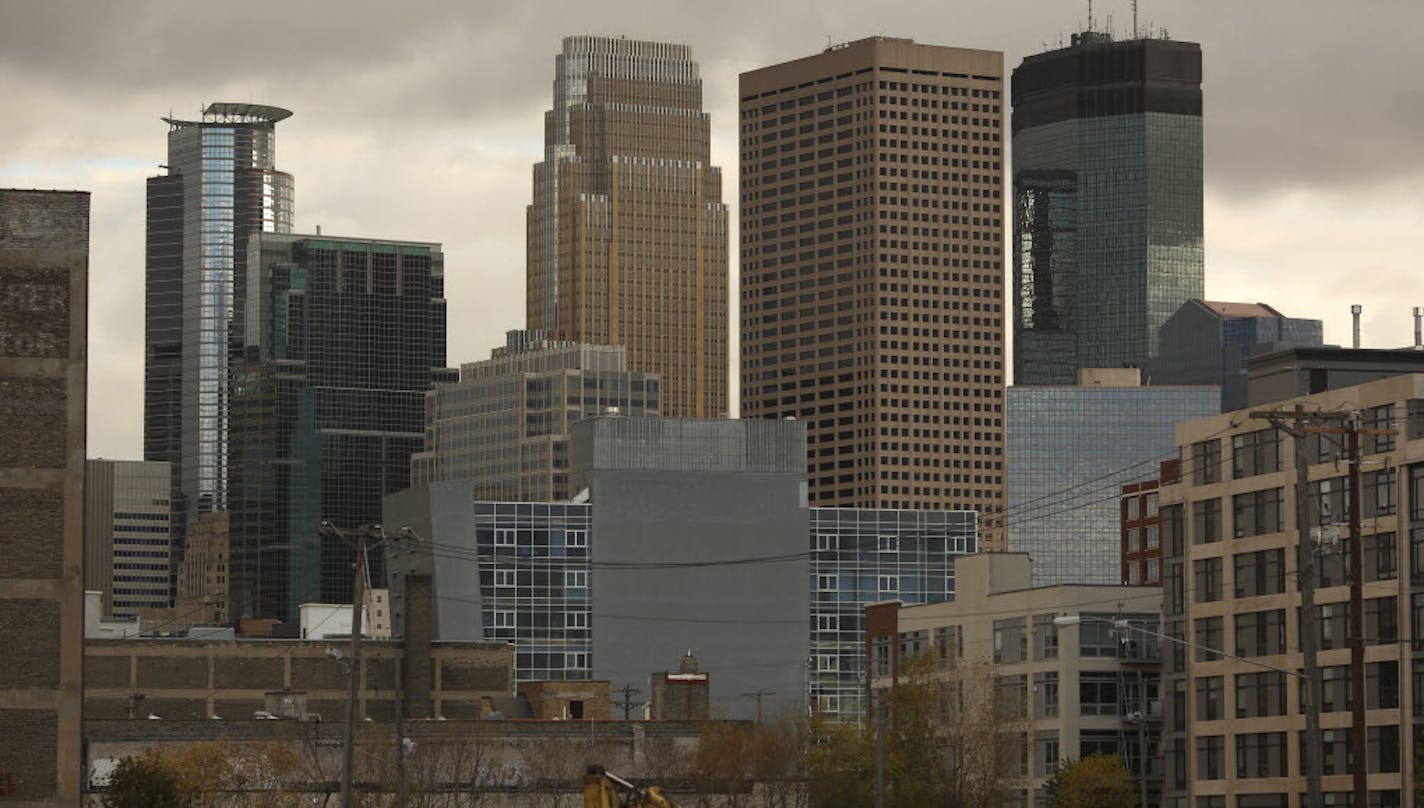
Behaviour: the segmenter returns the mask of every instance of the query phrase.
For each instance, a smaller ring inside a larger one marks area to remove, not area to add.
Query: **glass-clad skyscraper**
[[[1014,333],[1014,384],[1072,384],[1078,368],[1145,367],[1157,351],[1158,328],[1188,299],[1203,297],[1203,176],[1201,56],[1199,44],[1152,38],[1117,42],[1101,32],[1075,34],[1070,47],[1027,57],[1013,73]]]
[[[381,496],[409,487],[410,456],[423,447],[425,393],[435,380],[454,380],[445,368],[446,323],[442,254],[439,244],[314,236],[263,234],[252,239],[248,276],[244,357],[233,365],[230,520],[231,615],[292,619],[303,602],[350,603],[353,551],[346,541],[319,532],[323,521],[349,531],[381,521]],[[378,558],[373,576],[381,578]]]
[[[198,121],[164,117],[169,126],[166,175],[148,178],[145,307],[144,460],[169,462],[173,478],[172,509],[176,539],[180,544],[189,514],[224,509],[227,501],[228,385],[230,356],[241,347],[248,238],[255,233],[288,233],[293,227],[293,179],[275,167],[275,125],[293,113],[277,107],[236,103],[208,104]]]
[[[686,45],[597,36],[566,37],[556,61],[552,109],[545,113],[545,159],[534,166],[533,199],[527,210],[527,326],[559,340],[626,347],[628,370],[660,374],[664,415],[718,417],[728,413],[728,246],[727,209],[721,197],[721,171],[710,163],[710,118],[703,110],[700,70]]]

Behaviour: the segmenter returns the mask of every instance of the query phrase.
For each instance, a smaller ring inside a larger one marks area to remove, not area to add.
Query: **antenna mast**
[[[1138,0],[1132,0],[1131,6],[1132,12],[1132,37],[1135,41],[1139,36],[1138,31]]]
[[[1094,26],[1093,15],[1093,7],[1092,0],[1087,0],[1087,9],[1088,15],[1087,30],[1091,32]]]

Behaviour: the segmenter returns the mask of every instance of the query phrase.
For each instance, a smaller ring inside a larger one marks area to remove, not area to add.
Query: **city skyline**
[[[143,179],[158,174],[163,155],[159,118],[209,102],[234,99],[281,105],[298,113],[283,125],[281,167],[304,179],[295,229],[346,235],[392,231],[447,244],[452,364],[479,358],[505,329],[518,327],[524,282],[524,208],[529,202],[529,166],[539,157],[550,60],[562,36],[587,31],[687,43],[701,64],[712,123],[712,163],[723,167],[726,199],[736,219],[736,79],[738,72],[817,52],[827,43],[877,34],[912,35],[921,43],[1004,50],[1007,69],[1085,25],[1084,8],[1043,2],[991,14],[987,3],[940,8],[810,10],[808,5],[764,10],[757,33],[735,25],[738,8],[671,7],[651,12],[540,8],[477,21],[454,5],[412,15],[374,9],[333,22],[328,9],[291,10],[278,31],[266,16],[213,9],[185,17],[101,8],[74,15],[63,3],[6,11],[0,61],[16,125],[0,135],[0,185],[82,188],[94,191],[93,389],[102,402],[89,440],[95,456],[139,457],[142,425]],[[1347,343],[1349,302],[1365,304],[1365,345],[1392,348],[1410,342],[1409,299],[1397,300],[1409,277],[1398,259],[1424,240],[1424,208],[1402,192],[1424,168],[1409,150],[1414,89],[1396,68],[1414,28],[1402,7],[1379,9],[1367,21],[1379,41],[1351,52],[1355,70],[1345,74],[1314,54],[1338,52],[1336,30],[1363,22],[1358,11],[1321,5],[1306,15],[1282,4],[1282,13],[1227,16],[1180,8],[1143,10],[1178,37],[1202,43],[1208,99],[1206,138],[1207,299],[1260,300],[1297,316],[1324,318],[1326,342]],[[167,26],[230,25],[235,39],[250,30],[260,50],[202,60]],[[1129,11],[1125,2],[1097,8],[1123,34]],[[1313,98],[1351,97],[1352,115],[1339,116]],[[491,88],[468,78],[481,69],[511,79]],[[401,47],[351,48],[353,42],[402,41]],[[107,110],[105,127],[87,126],[97,106]],[[109,65],[102,76],[74,67],[96,61]],[[189,58],[194,69],[173,71],[170,60]],[[1353,283],[1363,272],[1376,280],[1367,290]],[[135,38],[163,45],[133,50]]]

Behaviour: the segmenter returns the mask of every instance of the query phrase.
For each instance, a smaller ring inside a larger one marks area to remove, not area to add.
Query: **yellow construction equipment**
[[[584,778],[583,791],[585,808],[677,808],[674,804],[663,796],[658,786],[639,787],[607,771],[600,765],[590,765],[587,769]]]

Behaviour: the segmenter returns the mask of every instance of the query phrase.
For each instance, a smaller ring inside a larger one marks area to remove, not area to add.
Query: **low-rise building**
[[[1129,772],[1145,787],[1153,806],[1162,780],[1158,744],[1161,717],[1159,627],[1161,588],[1108,585],[1032,586],[1027,553],[983,553],[958,559],[955,600],[908,607],[892,601],[866,607],[866,651],[872,689],[894,685],[912,655],[931,654],[940,677],[964,663],[985,664],[1006,703],[1022,705],[1024,765],[1014,804],[1031,808],[1047,805],[1041,788],[1063,760],[1104,752],[1121,755]]]
[[[1245,410],[1179,424],[1180,478],[1159,488],[1164,560],[1164,632],[1196,647],[1182,648],[1163,661],[1167,714],[1164,744],[1168,808],[1223,808],[1227,806],[1300,807],[1305,789],[1302,742],[1306,722],[1298,672],[1303,669],[1295,441]],[[1417,717],[1424,713],[1424,603],[1424,373],[1398,375],[1271,404],[1271,410],[1339,413],[1358,411],[1370,433],[1362,437],[1363,590],[1370,805],[1407,806],[1417,775],[1416,753],[1423,738]],[[1347,805],[1352,786],[1349,622],[1348,566],[1342,555],[1348,510],[1347,459],[1339,436],[1314,431],[1306,441],[1310,509],[1320,528],[1315,596],[1323,700],[1321,722],[1325,756],[1322,786],[1329,805]],[[1372,352],[1381,373],[1405,352]],[[1279,377],[1308,383],[1312,374],[1302,367]],[[1298,358],[1310,357],[1323,349],[1294,349]]]
[[[804,421],[598,417],[575,426],[573,487],[588,491],[587,502],[475,502],[472,484],[447,482],[418,487],[386,498],[386,525],[409,525],[428,541],[388,549],[397,632],[402,618],[401,579],[410,572],[433,574],[437,591],[437,636],[448,639],[509,641],[515,644],[518,680],[605,679],[617,684],[642,681],[674,654],[690,648],[715,675],[709,685],[713,713],[750,718],[757,706],[741,694],[769,690],[763,712],[805,708],[808,699],[826,714],[858,720],[864,710],[864,605],[894,597],[914,604],[953,598],[955,558],[977,549],[977,516],[971,512],[807,507]]]

